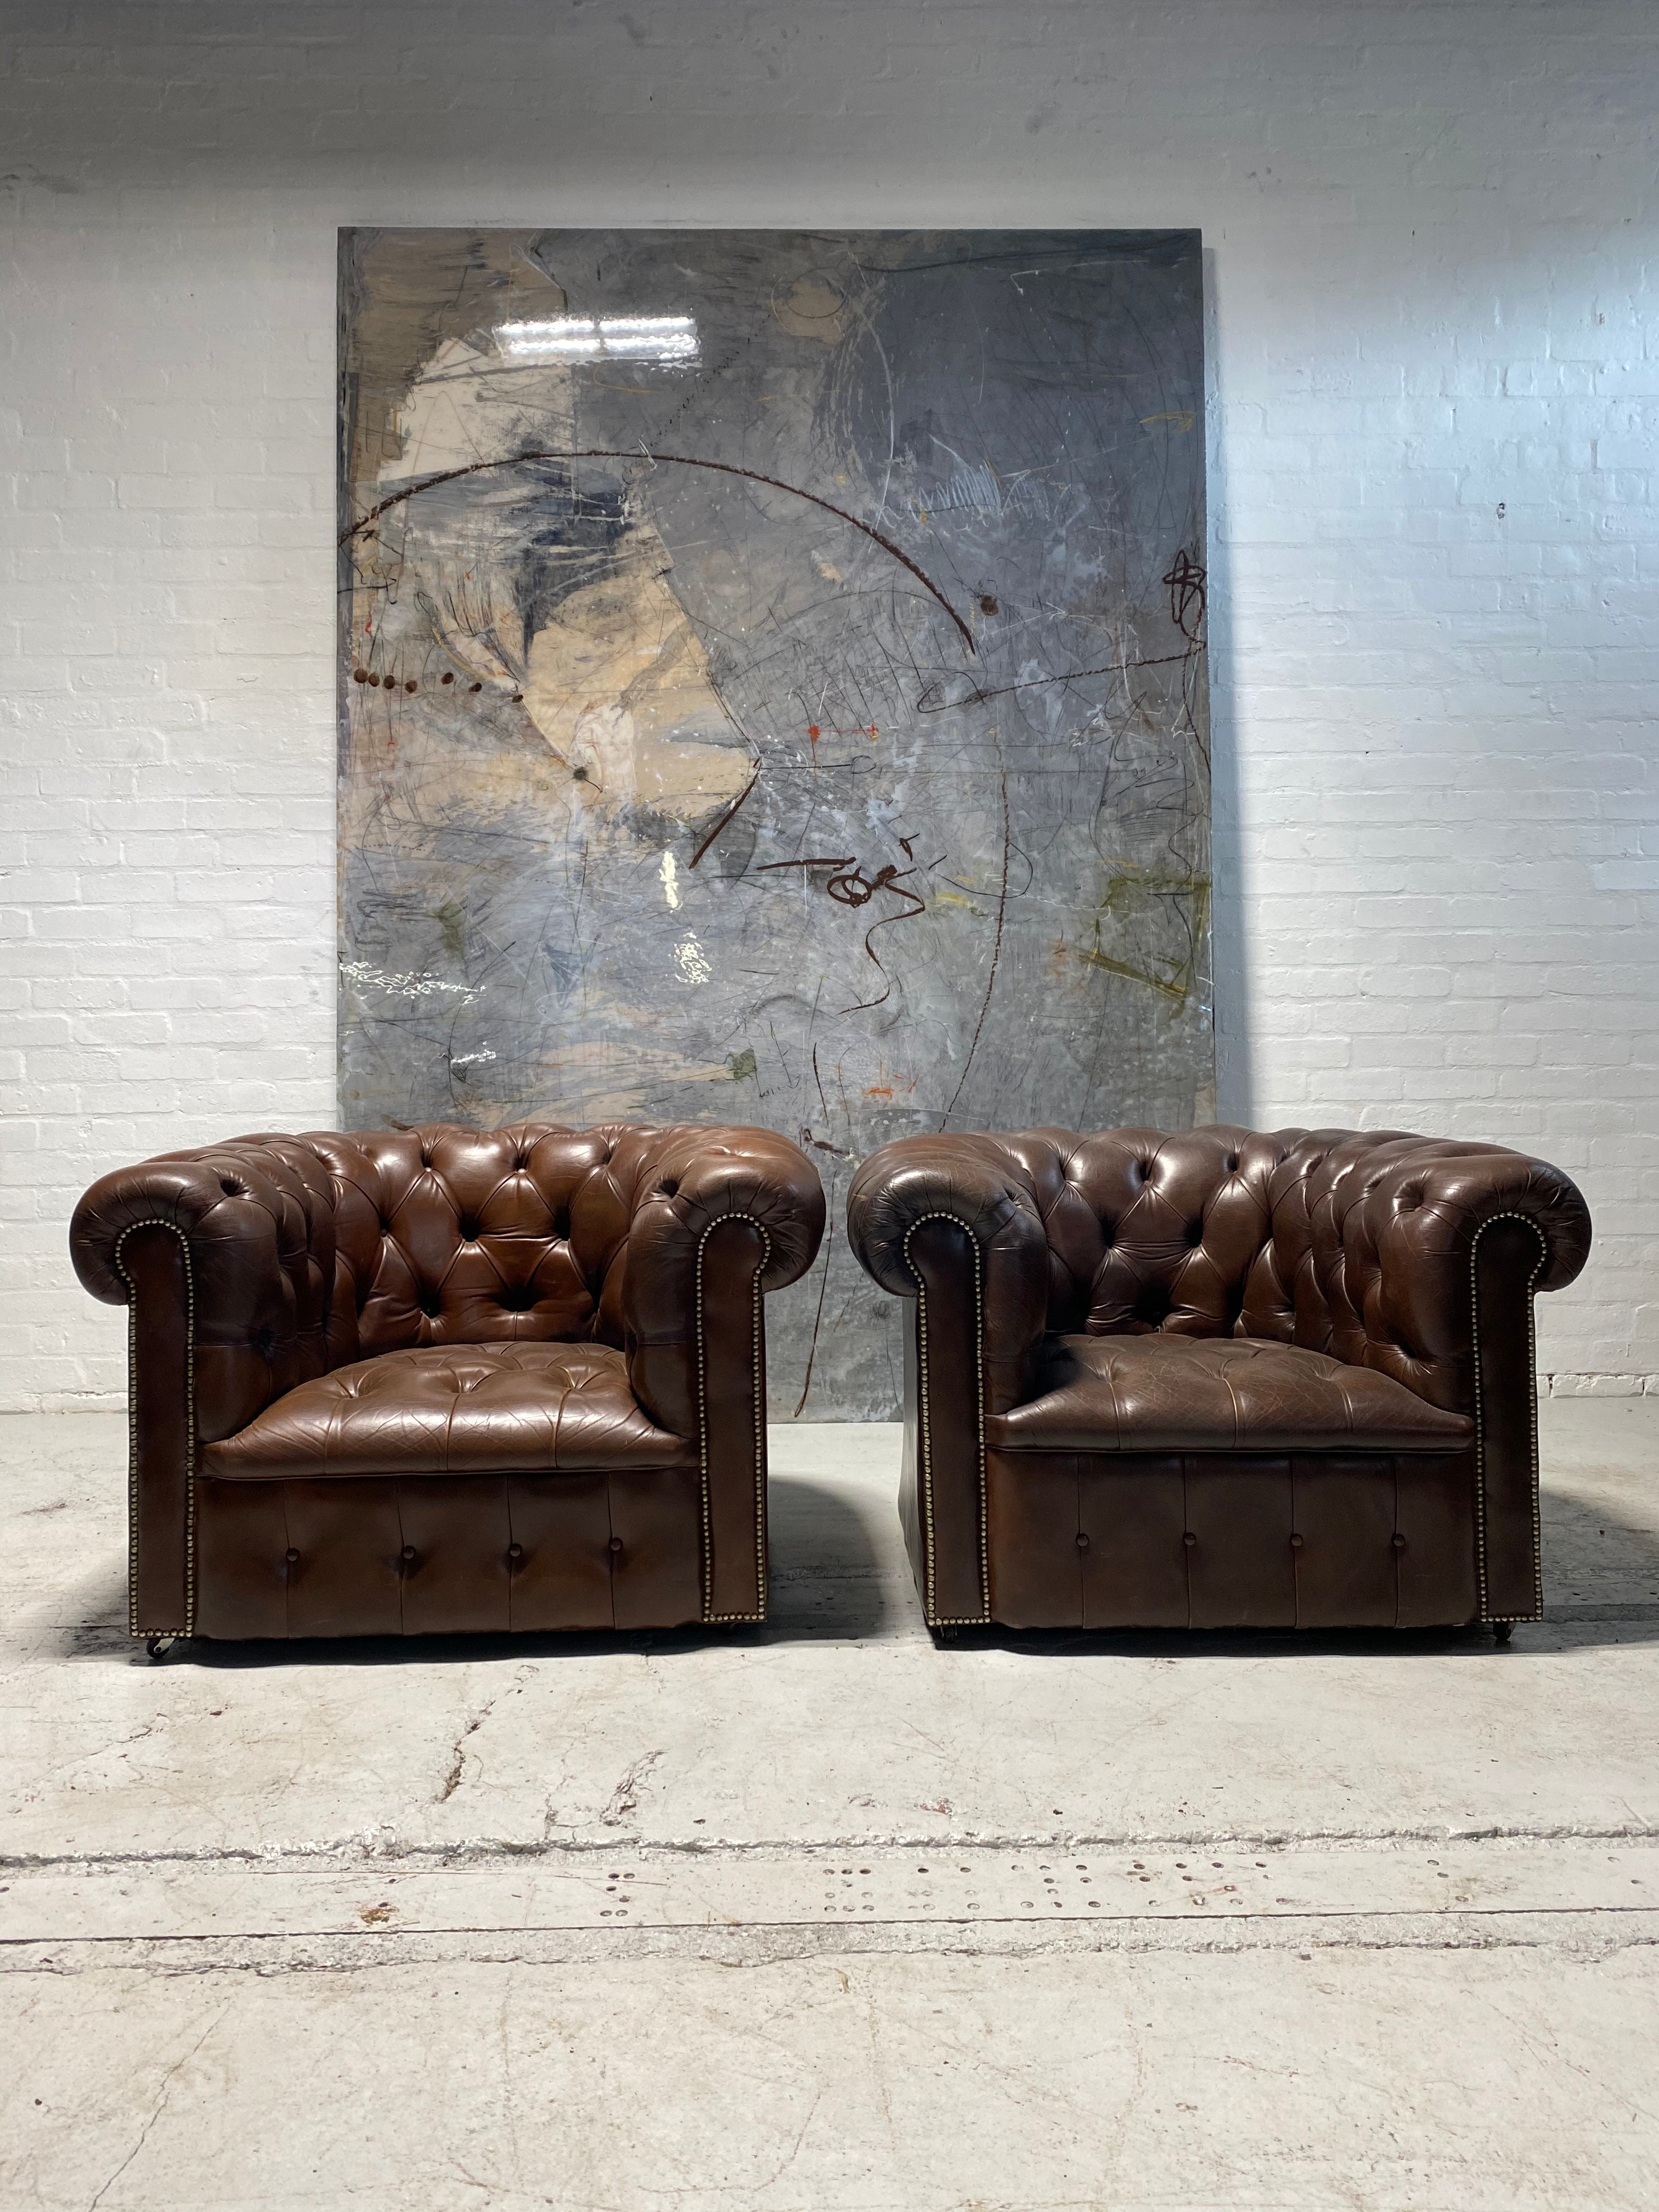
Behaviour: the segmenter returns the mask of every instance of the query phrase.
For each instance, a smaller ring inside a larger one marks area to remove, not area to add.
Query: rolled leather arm
[[[927,1231],[963,1231],[978,1249],[988,1412],[1000,1412],[1024,1401],[1032,1388],[1032,1364],[1047,1325],[1050,1253],[1034,1186],[1020,1158],[994,1135],[965,1134],[959,1136],[918,1136],[895,1140],[866,1158],[854,1174],[848,1192],[848,1228],[854,1249],[865,1269],[884,1289],[913,1299],[921,1286],[918,1268],[921,1241],[933,1251],[937,1241]],[[939,1252],[930,1264],[946,1264]]]
[[[104,1176],[84,1194],[72,1218],[70,1237],[71,1260],[82,1286],[106,1304],[126,1304],[132,1296],[131,1242],[140,1231],[159,1231],[177,1247],[193,1339],[195,1420],[198,1438],[210,1442],[235,1432],[276,1396],[327,1368],[325,1334],[335,1273],[334,1206],[327,1169],[307,1142],[287,1135],[266,1133],[167,1155]]]
[[[826,1213],[823,1189],[816,1170],[795,1146],[781,1136],[756,1128],[688,1126],[641,1133],[623,1284],[623,1312],[631,1385],[642,1405],[673,1434],[694,1436],[698,1422],[697,1337],[699,1304],[738,1296],[747,1326],[751,1298],[793,1283],[811,1267],[822,1237]]]
[[[1297,1243],[1304,1243],[1315,1276],[1329,1284],[1332,1346],[1338,1357],[1382,1369],[1440,1406],[1472,1411],[1477,1334],[1496,1297],[1510,1291],[1520,1299],[1571,1284],[1584,1266],[1592,1237],[1588,1208],[1575,1185],[1559,1170],[1504,1147],[1411,1136],[1360,1134],[1346,1139],[1310,1179],[1312,1200],[1273,1194],[1273,1250],[1288,1255],[1291,1277],[1297,1273]],[[1282,1223],[1280,1207],[1306,1205],[1306,1226]]]
[[[786,1286],[805,1274],[817,1254],[824,1228],[825,1202],[818,1174],[795,1145],[784,1137],[757,1127],[687,1125],[649,1132],[638,1164],[629,1254],[649,1252],[653,1270],[669,1245],[691,1246],[718,1222],[734,1217],[750,1219],[765,1232],[769,1250],[761,1285],[765,1293]]]
[[[825,1219],[824,1193],[816,1170],[790,1140],[758,1128],[690,1126],[652,1132],[640,1156],[623,1276],[623,1301],[630,1380],[636,1396],[662,1425],[683,1437],[696,1433],[696,1351],[699,1303],[726,1297],[729,1279],[740,1274],[743,1311],[748,1316],[750,1297],[785,1287],[805,1273],[818,1250]]]
[[[1582,1271],[1591,1247],[1591,1224],[1586,1204],[1576,1186],[1560,1170],[1505,1147],[1418,1139],[1384,1169],[1363,1200],[1365,1231],[1375,1242],[1386,1275],[1399,1272],[1407,1282],[1425,1270],[1455,1264],[1467,1255],[1485,1227],[1502,1218],[1528,1224],[1542,1247],[1534,1289],[1550,1291],[1567,1286]]]
[[[817,1172],[796,1146],[780,1136],[754,1128],[690,1127],[642,1133],[623,1281],[623,1315],[630,1383],[637,1399],[665,1428],[697,1441],[702,1502],[704,1619],[713,1621],[760,1620],[766,1606],[766,1400],[763,1295],[797,1280],[813,1262],[824,1229],[824,1198]]]

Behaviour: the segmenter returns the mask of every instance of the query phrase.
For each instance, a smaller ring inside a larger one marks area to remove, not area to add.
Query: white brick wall
[[[0,74],[3,387],[0,391],[0,666],[9,886],[0,975],[9,1018],[4,1403],[63,1406],[119,1391],[122,1327],[73,1283],[64,1229],[79,1188],[106,1166],[242,1128],[333,1121],[332,593],[334,228],[340,222],[1200,225],[1212,258],[1212,553],[1223,1109],[1259,1123],[1359,1121],[1499,1138],[1545,1153],[1581,1178],[1598,1220],[1597,1252],[1580,1286],[1540,1305],[1540,1358],[1559,1387],[1659,1388],[1654,684],[1659,675],[1659,508],[1651,501],[1659,381],[1653,295],[1659,22],[1650,1],[1165,0],[1159,5],[937,0],[475,0],[454,5],[12,3]]]

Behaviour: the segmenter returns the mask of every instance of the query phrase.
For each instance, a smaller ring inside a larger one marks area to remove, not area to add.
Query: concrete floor
[[[893,1514],[896,1431],[818,1427],[774,1431],[774,1621],[736,1635],[198,1648],[153,1667],[124,1635],[124,1421],[100,1414],[3,1420],[5,1816],[0,1924],[10,2059],[0,2073],[0,2204],[140,2212],[661,2207],[671,2212],[1034,2212],[1653,2207],[1659,2192],[1659,1401],[1559,1401],[1544,1407],[1548,1618],[1501,1651],[1477,1636],[966,1638],[937,1650],[922,1630]]]

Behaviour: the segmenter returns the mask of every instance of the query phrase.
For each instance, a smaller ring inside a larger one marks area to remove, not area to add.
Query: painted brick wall
[[[64,1228],[79,1188],[108,1165],[236,1130],[333,1121],[332,608],[334,228],[340,222],[1199,225],[1211,250],[1212,624],[1223,1110],[1254,1121],[1389,1124],[1502,1139],[1553,1158],[1581,1179],[1598,1218],[1597,1255],[1578,1287],[1540,1305],[1540,1359],[1559,1388],[1659,1389],[1654,685],[1659,676],[1659,507],[1651,501],[1659,369],[1653,294],[1659,21],[1650,2],[1163,0],[1158,6],[901,0],[536,0],[423,5],[13,3],[0,70],[3,389],[0,391],[0,701],[6,768],[5,1403],[61,1407],[119,1392],[123,1328],[73,1284]]]

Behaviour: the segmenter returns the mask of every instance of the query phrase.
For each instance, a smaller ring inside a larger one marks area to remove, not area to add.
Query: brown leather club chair
[[[848,1232],[863,1266],[884,1289],[915,1302],[908,1343],[902,1514],[928,1623],[941,1629],[993,1621],[1019,1628],[1493,1626],[1499,1636],[1541,1613],[1532,1295],[1571,1283],[1588,1256],[1591,1225],[1579,1191],[1556,1169],[1497,1146],[1393,1133],[1207,1127],[1173,1135],[1150,1130],[918,1137],[891,1143],[864,1161],[848,1192]]]
[[[763,1620],[767,1599],[763,1293],[796,1280],[813,1261],[825,1209],[817,1172],[792,1143],[761,1129],[713,1127],[570,1128],[528,1124],[483,1133],[443,1124],[390,1133],[258,1135],[167,1156],[102,1177],[80,1201],[70,1237],[76,1273],[94,1297],[130,1308],[130,1627],[134,1635],[252,1638],[651,1627]]]

